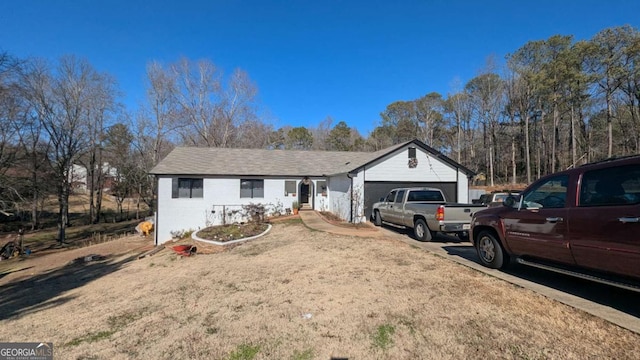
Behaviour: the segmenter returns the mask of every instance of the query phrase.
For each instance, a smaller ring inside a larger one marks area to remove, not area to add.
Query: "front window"
[[[296,181],[294,180],[285,180],[285,196],[294,195],[296,194]]]
[[[172,178],[172,198],[203,198],[203,179],[199,178]]]
[[[396,193],[396,191],[391,191],[393,192],[390,192],[385,200],[387,202],[394,202]]]
[[[403,197],[404,199],[405,191],[406,190],[401,190],[399,191],[398,192],[395,201],[397,203],[402,203]]]
[[[568,175],[559,175],[551,178],[543,182],[538,186],[524,194],[523,207],[528,208],[561,208],[565,207],[568,181]]]
[[[240,184],[240,198],[264,198],[264,180],[260,179],[241,179]]]

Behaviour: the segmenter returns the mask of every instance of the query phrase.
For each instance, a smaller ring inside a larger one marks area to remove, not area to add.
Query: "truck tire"
[[[500,269],[505,267],[509,262],[509,256],[504,249],[493,233],[489,231],[481,231],[478,236],[477,241],[475,241],[477,253],[481,263],[487,267],[495,269]]]
[[[431,232],[426,223],[423,219],[417,219],[414,225],[414,235],[417,240],[427,242],[431,241],[433,236],[432,232]]]
[[[382,224],[382,219],[378,210],[377,209],[374,213],[374,225],[377,226],[381,226]]]

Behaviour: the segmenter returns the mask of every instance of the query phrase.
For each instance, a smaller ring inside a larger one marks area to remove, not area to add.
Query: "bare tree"
[[[416,122],[419,125],[418,130],[418,137],[431,146],[437,148],[441,148],[439,133],[442,133],[443,121],[443,101],[442,96],[438,93],[433,92],[422,97],[414,101]]]
[[[313,137],[312,150],[328,150],[328,145],[327,141],[330,132],[332,128],[333,120],[332,116],[328,116],[319,123],[317,127],[311,128],[310,127],[310,131]]]
[[[498,122],[501,115],[504,96],[502,79],[495,73],[488,72],[475,77],[464,87],[470,97],[473,110],[475,116],[483,125],[483,130],[485,142],[487,146],[487,163],[489,170],[489,175],[490,185],[494,186],[495,177],[494,168],[495,162],[496,138]]]
[[[79,160],[87,170],[87,185],[89,192],[89,221],[92,223],[99,223],[100,217],[105,179],[105,172],[108,166],[103,160],[103,154],[105,135],[105,131],[114,115],[117,110],[115,98],[117,94],[115,88],[115,80],[111,77],[105,74],[96,74],[94,78],[94,85],[91,89],[92,94],[90,96],[87,105],[87,133],[89,144],[88,152],[83,156]]]
[[[28,173],[28,183],[30,188],[26,195],[30,197],[31,229],[34,230],[40,226],[40,213],[47,196],[53,193],[51,189],[52,181],[51,163],[47,161],[50,148],[50,142],[44,133],[43,124],[33,103],[30,99],[30,86],[35,74],[39,73],[46,65],[41,62],[32,59],[25,62],[21,70],[18,85],[21,101],[21,114],[16,120],[16,125],[18,129],[22,159],[19,166]]]
[[[117,206],[117,213],[123,214],[123,204],[124,200],[132,195],[137,189],[135,182],[137,170],[133,155],[132,144],[134,140],[134,136],[128,127],[123,123],[117,123],[107,129],[105,136],[104,146],[105,150],[105,159],[115,171],[111,193],[115,198]]]
[[[226,137],[218,134],[220,127],[218,114],[221,110],[221,76],[216,67],[211,61],[203,60],[194,63],[184,57],[176,63],[169,66],[168,77],[175,79],[175,85],[169,88],[177,102],[178,109],[183,125],[181,133],[184,143],[191,145],[203,145],[209,147],[217,147],[219,139]]]
[[[13,163],[16,156],[17,133],[19,128],[16,124],[16,119],[19,115],[20,111],[20,106],[17,92],[16,91],[16,79],[19,69],[19,61],[3,51],[0,55],[0,177]]]
[[[156,62],[148,67],[150,112],[153,116],[155,124],[160,125],[154,133],[159,134],[161,128],[176,133],[183,144],[196,146],[217,147],[254,147],[268,144],[268,132],[271,127],[258,120],[256,103],[257,89],[245,71],[239,69],[235,70],[226,83],[220,70],[209,60],[192,61],[182,57],[178,62],[164,66]]]
[[[30,102],[35,110],[44,130],[51,147],[48,159],[52,166],[55,179],[59,205],[58,222],[58,241],[62,244],[66,237],[66,228],[69,222],[69,197],[71,189],[71,167],[89,147],[88,124],[92,121],[91,117],[92,107],[98,95],[96,89],[100,87],[102,76],[86,61],[71,56],[61,58],[56,68],[52,69],[44,63],[32,68],[25,78],[26,93]]]
[[[256,86],[250,79],[247,73],[241,69],[236,69],[230,78],[229,83],[223,91],[222,103],[219,109],[218,116],[220,120],[218,129],[219,147],[232,147],[234,140],[233,133],[234,129],[244,123],[257,120],[256,111],[256,105],[255,101],[258,90]]]
[[[606,29],[596,34],[590,42],[591,46],[587,56],[588,61],[586,63],[590,72],[595,75],[597,79],[596,83],[603,94],[606,106],[606,113],[608,145],[607,153],[610,158],[613,154],[613,115],[614,95],[622,85],[622,81],[624,74],[624,68],[622,63],[623,55],[623,43],[621,40],[622,34],[627,31],[628,27],[622,27],[620,28],[612,28]]]
[[[152,176],[146,175],[157,163],[173,149],[175,137],[179,126],[179,108],[176,96],[176,79],[173,73],[164,69],[160,63],[152,62],[147,67],[146,104],[138,111],[134,144],[136,165],[141,172],[136,178],[138,196],[148,205],[150,209],[154,209],[154,199],[156,192],[156,184]]]
[[[20,61],[4,52],[0,52],[0,210],[15,210],[19,200],[23,200],[21,192],[17,185],[19,185],[12,176],[7,175],[8,170],[15,167],[20,157],[19,150],[19,132],[21,119],[23,116],[23,107],[20,102],[19,92],[17,90],[17,83],[20,66]]]
[[[258,120],[248,120],[241,123],[236,129],[236,138],[234,146],[241,148],[253,148],[262,149],[266,148],[270,145],[271,135],[273,132],[273,127],[269,124],[264,123]]]

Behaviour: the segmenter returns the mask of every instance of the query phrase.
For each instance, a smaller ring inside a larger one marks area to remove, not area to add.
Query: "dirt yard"
[[[77,257],[99,252],[99,246],[78,249],[81,253],[58,253],[16,264],[14,271],[0,278],[0,341],[53,341],[56,359],[326,359],[333,357],[355,359],[640,359],[640,336],[599,319],[395,240],[345,237],[312,231],[297,222],[276,224],[266,237],[219,252],[181,259],[168,249],[138,261],[137,256],[146,246],[138,237],[122,241],[104,261],[75,264],[68,262]],[[35,262],[46,259],[48,266],[40,267]]]

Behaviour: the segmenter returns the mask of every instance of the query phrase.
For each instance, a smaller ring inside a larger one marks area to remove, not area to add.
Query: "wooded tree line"
[[[365,137],[342,120],[336,123],[329,116],[315,127],[273,127],[257,102],[258,88],[242,69],[226,75],[209,60],[192,61],[184,58],[169,64],[150,62],[146,70],[146,99],[137,109],[127,109],[118,101],[122,95],[113,77],[96,69],[85,59],[68,55],[54,62],[39,59],[20,59],[0,52],[0,210],[28,212],[33,228],[38,228],[43,199],[54,194],[59,200],[59,238],[63,239],[68,217],[68,201],[74,180],[70,172],[74,164],[86,167],[91,222],[100,222],[102,193],[106,179],[103,163],[116,170],[110,192],[121,206],[124,198],[138,196],[153,209],[154,181],[147,172],[175,146],[193,146],[345,151],[373,151],[416,138],[485,176],[487,184],[526,183],[546,174],[607,157],[640,153],[640,33],[629,25],[602,30],[590,40],[575,41],[572,36],[555,35],[548,39],[529,42],[507,56],[504,66],[498,67],[490,62],[475,77],[447,95],[431,92],[417,99],[393,102],[382,111],[377,126]]]

